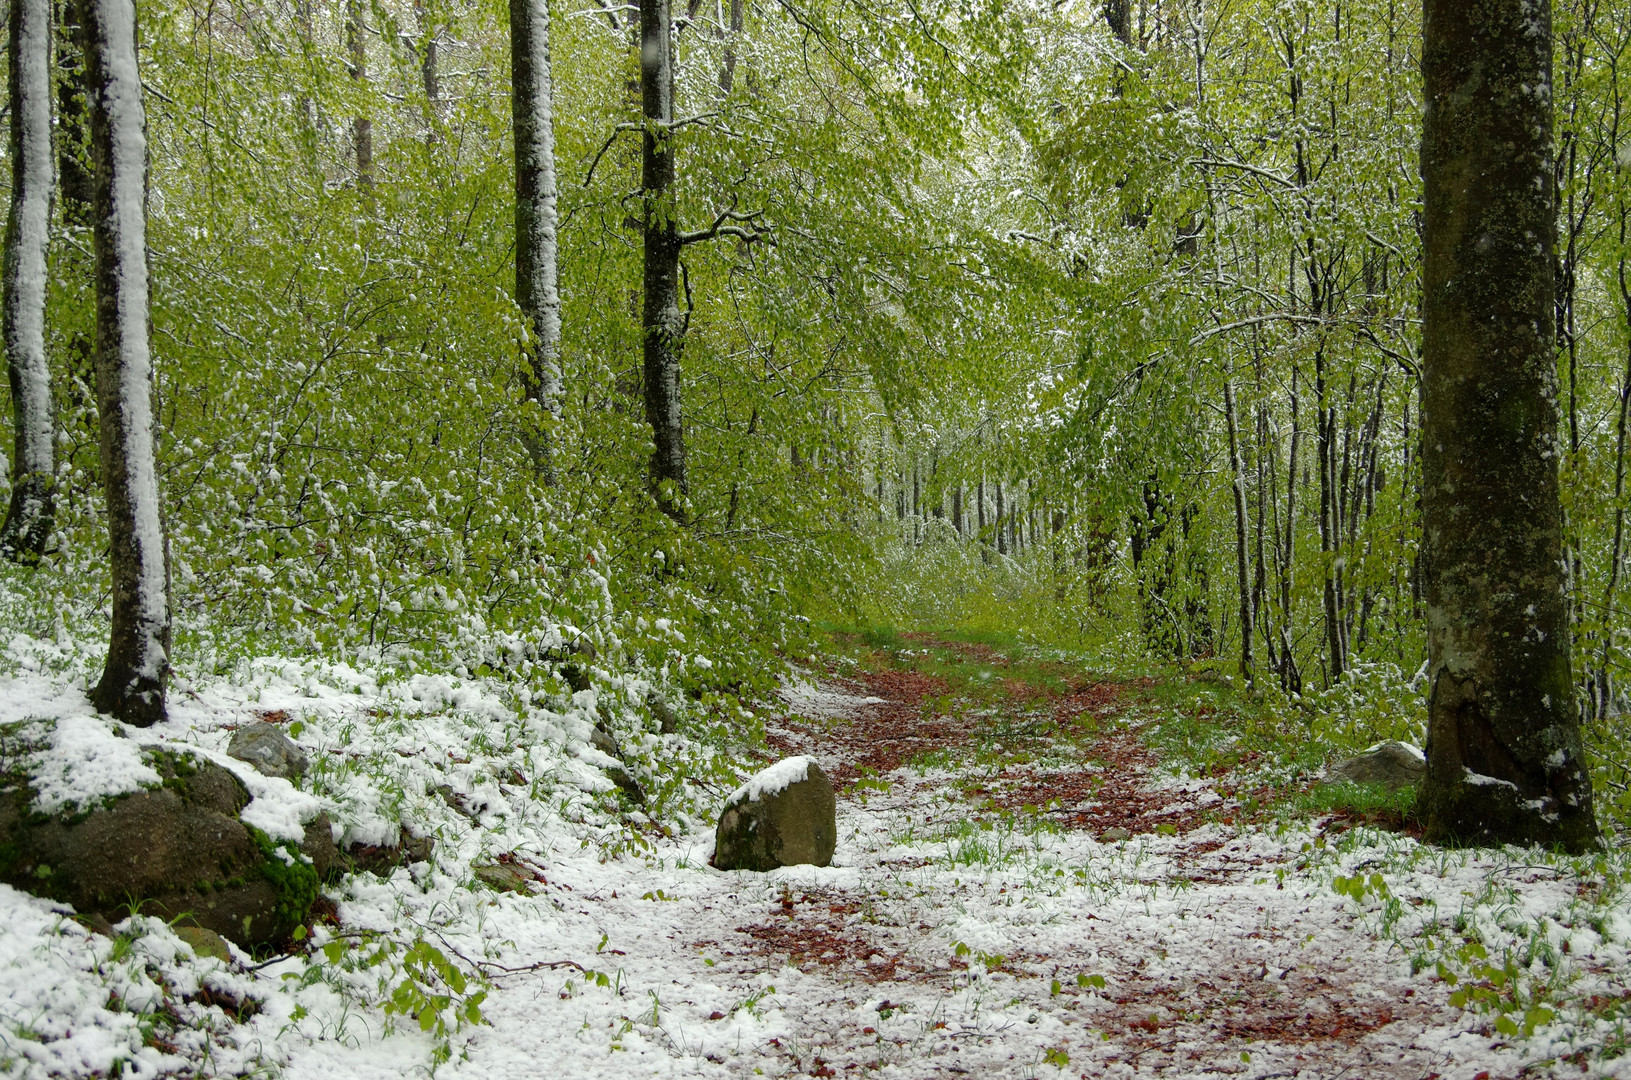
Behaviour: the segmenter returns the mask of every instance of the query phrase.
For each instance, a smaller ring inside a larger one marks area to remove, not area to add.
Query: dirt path
[[[474,1040],[457,1073],[527,1076],[541,1057],[561,1062],[562,1075],[599,1075],[609,1050],[618,1075],[982,1077],[1347,1077],[1462,1080],[1519,1075],[1521,1061],[1471,1015],[1447,1005],[1447,988],[1365,931],[1362,911],[1301,865],[1315,834],[1235,824],[1241,808],[1211,780],[1167,777],[1138,731],[1146,716],[1132,686],[1063,676],[1056,691],[1019,681],[1004,685],[1000,657],[969,653],[998,691],[972,696],[936,675],[890,667],[802,688],[770,736],[774,753],[814,753],[840,786],[838,851],[833,868],[792,867],[765,875],[711,871],[703,850],[637,867],[631,859],[605,864],[584,881],[559,868],[552,880],[563,909],[592,917],[617,982],[610,992],[547,972],[502,981],[487,1010],[494,1024],[542,1024],[536,1044]]]

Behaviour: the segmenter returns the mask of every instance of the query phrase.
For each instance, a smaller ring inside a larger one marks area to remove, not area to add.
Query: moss
[[[156,770],[162,778],[160,786],[175,791],[185,799],[189,791],[189,781],[199,773],[199,760],[187,751],[174,751],[161,747],[146,747],[143,752],[144,760]]]
[[[317,899],[319,882],[316,870],[296,856],[292,862],[286,862],[279,851],[287,846],[275,841],[262,831],[252,826],[246,826],[251,838],[264,855],[259,872],[273,887],[277,897],[274,919],[279,926],[292,927],[303,921]]]

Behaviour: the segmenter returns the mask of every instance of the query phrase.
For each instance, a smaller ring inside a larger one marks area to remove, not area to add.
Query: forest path
[[[1138,683],[1093,680],[1059,666],[1019,666],[985,648],[918,639],[868,670],[854,666],[785,690],[789,715],[769,726],[773,752],[815,754],[838,786],[839,841],[833,867],[719,874],[696,849],[680,860],[612,860],[575,880],[563,864],[549,876],[566,904],[593,918],[616,983],[610,991],[563,980],[555,971],[504,978],[487,1011],[497,1029],[530,1024],[529,1038],[477,1035],[458,1075],[524,1075],[541,1060],[560,1060],[563,1075],[849,1076],[1391,1078],[1517,1077],[1522,1061],[1477,1016],[1449,1006],[1447,988],[1367,931],[1364,913],[1311,868],[1303,852],[1343,826],[1330,820],[1276,830],[1234,796],[1227,776],[1185,780],[1165,771],[1142,731],[1164,708]]]

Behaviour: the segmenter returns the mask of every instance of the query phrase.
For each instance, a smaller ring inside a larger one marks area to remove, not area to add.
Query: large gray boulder
[[[1328,771],[1328,780],[1381,785],[1395,791],[1416,785],[1426,773],[1425,757],[1420,749],[1398,741],[1390,740],[1376,744],[1359,755],[1337,762]]]
[[[33,792],[24,784],[0,793],[0,880],[27,891],[69,903],[82,914],[118,922],[133,910],[210,929],[247,949],[282,942],[305,919],[318,893],[318,870],[238,819],[250,793],[229,770],[186,754],[154,749],[149,758],[163,780],[159,787],[118,796],[87,812],[42,815],[31,807]],[[325,821],[308,830],[307,845],[328,856],[320,841],[333,845]]]
[[[785,759],[758,773],[728,799],[718,822],[713,865],[721,869],[771,870],[777,867],[804,864],[830,866],[836,843],[836,801],[830,781],[813,758],[802,756]]]
[[[264,722],[258,722],[238,729],[233,735],[226,750],[228,755],[251,765],[264,775],[297,781],[308,769],[308,759],[304,752],[275,725]]]

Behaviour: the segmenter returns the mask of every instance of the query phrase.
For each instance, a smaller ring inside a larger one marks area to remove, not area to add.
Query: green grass
[[[1321,783],[1287,797],[1280,804],[1281,811],[1297,818],[1315,817],[1333,813],[1349,813],[1366,820],[1407,822],[1414,820],[1416,793],[1414,787],[1391,791],[1381,784],[1360,784],[1344,781],[1337,783]]]

